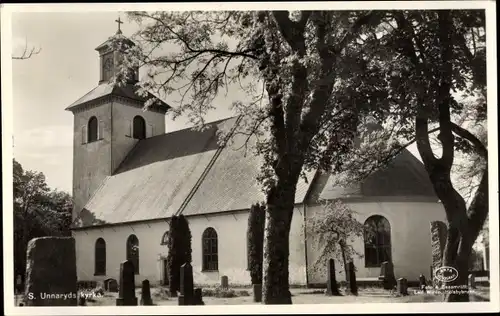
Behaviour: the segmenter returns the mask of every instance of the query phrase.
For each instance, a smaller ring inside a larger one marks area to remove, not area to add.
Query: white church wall
[[[78,280],[91,280],[100,281],[110,278],[119,279],[119,271],[120,263],[126,259],[126,240],[131,234],[135,234],[139,240],[139,275],[136,275],[136,284],[139,285],[146,278],[153,284],[159,284],[163,278],[162,259],[167,257],[167,246],[161,244],[162,235],[168,230],[167,222],[152,222],[82,230],[72,231],[76,241]],[[250,285],[250,277],[247,268],[247,245],[246,238],[248,218],[248,211],[235,212],[187,217],[192,235],[192,257],[193,273],[195,282],[200,285],[213,285],[220,284],[220,276],[227,275],[230,283],[234,285]],[[303,210],[301,206],[294,211],[290,236],[290,284],[305,284],[306,280],[304,238],[302,233],[303,225]],[[208,272],[202,271],[202,233],[207,227],[212,227],[216,230],[218,237],[218,272]],[[96,240],[101,237],[106,241],[106,276],[94,276],[94,249]]]
[[[141,108],[135,107],[116,100],[113,103],[112,116],[113,114],[113,133],[112,156],[112,168],[115,170],[138,141],[131,136],[133,118],[137,115],[139,115],[143,117],[146,123],[146,136],[149,137],[164,134],[165,132],[165,116],[164,114],[152,111],[145,111]]]
[[[363,222],[372,215],[382,215],[389,221],[391,228],[392,257],[397,278],[404,277],[411,281],[418,280],[419,275],[423,274],[429,279],[429,268],[432,260],[431,249],[430,221],[445,221],[445,214],[444,209],[440,203],[428,202],[375,202],[347,202],[348,206],[353,210],[358,221]],[[315,236],[307,235],[308,280],[309,284],[326,284],[326,263],[321,263],[318,269],[314,269],[314,264],[317,260],[319,252],[322,247]],[[365,258],[354,258],[354,263],[357,270],[356,274],[357,280],[375,280],[380,274],[380,268],[365,267]],[[364,244],[361,237],[350,243],[356,251],[364,255]],[[338,281],[345,281],[345,274],[340,262],[336,262],[336,275]],[[321,204],[307,208],[306,218],[310,218],[321,209]]]

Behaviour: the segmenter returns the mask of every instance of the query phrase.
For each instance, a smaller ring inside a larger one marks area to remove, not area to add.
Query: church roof
[[[117,96],[129,99],[140,103],[144,103],[149,98],[155,98],[151,93],[147,99],[137,94],[139,88],[133,84],[120,85],[116,84],[106,83],[101,83],[90,91],[67,107],[66,110],[72,111],[80,107],[95,101],[111,96]],[[153,106],[166,112],[169,108],[171,107],[162,101],[161,101]]]
[[[112,176],[108,177],[87,203],[77,219],[75,227],[83,227],[107,224],[115,224],[168,218],[174,215],[199,215],[247,209],[254,203],[266,200],[256,179],[260,169],[260,158],[245,150],[246,135],[234,134],[231,142],[225,146],[218,146],[217,130],[227,130],[234,127],[238,119],[234,117],[207,124],[207,129],[200,131],[186,129],[153,137],[139,141]],[[307,183],[301,178],[298,183],[295,199],[296,204],[317,200],[358,197],[395,196],[425,197],[429,200],[438,201],[422,163],[408,151],[404,150],[386,167],[375,172],[360,183],[347,188],[335,184],[339,176],[308,172]],[[251,142],[248,147],[253,148]]]
[[[231,128],[238,122],[236,117],[207,124],[208,128],[202,132],[191,129],[186,129],[153,137],[139,141],[113,175],[107,178],[87,203],[76,222],[76,226],[80,227],[167,218],[180,213],[184,215],[204,214],[247,209],[254,203],[264,201],[265,197],[256,179],[260,169],[260,159],[251,153],[246,153],[242,145],[247,138],[243,135],[233,135],[233,141],[226,146],[218,146],[217,130]],[[309,187],[303,179],[299,181],[295,200],[297,204],[303,202]],[[308,179],[312,179],[311,172]]]

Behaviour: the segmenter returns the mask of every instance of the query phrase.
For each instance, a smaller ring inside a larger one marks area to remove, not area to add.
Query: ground
[[[359,296],[346,295],[334,297],[324,296],[324,290],[312,289],[291,289],[293,304],[331,304],[354,303],[411,303],[438,302],[442,302],[442,295],[425,294],[414,294],[415,289],[409,289],[409,295],[399,297],[389,292],[379,288],[373,288],[359,289]],[[214,289],[206,289],[203,298],[205,305],[247,305],[259,304],[252,301],[252,294],[250,289],[234,289],[230,290],[231,294],[237,296],[231,297],[214,297]],[[166,297],[164,289],[160,288],[151,288],[153,303],[156,305],[178,305],[177,298]],[[105,293],[102,297],[96,298],[95,302],[87,302],[88,306],[114,306],[117,293]],[[489,287],[478,287],[471,297],[471,301],[489,301]],[[136,291],[138,300],[141,300],[140,288]]]

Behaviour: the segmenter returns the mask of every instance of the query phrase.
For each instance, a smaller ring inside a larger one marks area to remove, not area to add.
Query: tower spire
[[[122,32],[120,26],[120,25],[124,23],[124,21],[123,23],[120,18],[119,16],[117,20],[114,21],[118,23],[118,29],[116,33],[117,34],[122,34]]]

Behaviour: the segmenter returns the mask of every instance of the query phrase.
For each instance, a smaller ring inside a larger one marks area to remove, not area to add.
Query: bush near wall
[[[247,237],[248,265],[252,284],[262,284],[263,255],[263,249],[265,226],[265,205],[257,203],[251,206],[248,221]]]
[[[173,216],[170,221],[170,226],[167,247],[168,245],[168,254],[167,258],[169,286],[170,294],[175,297],[180,289],[180,267],[186,262],[192,263],[192,254],[191,241],[192,237],[187,219],[182,215],[178,216]]]

